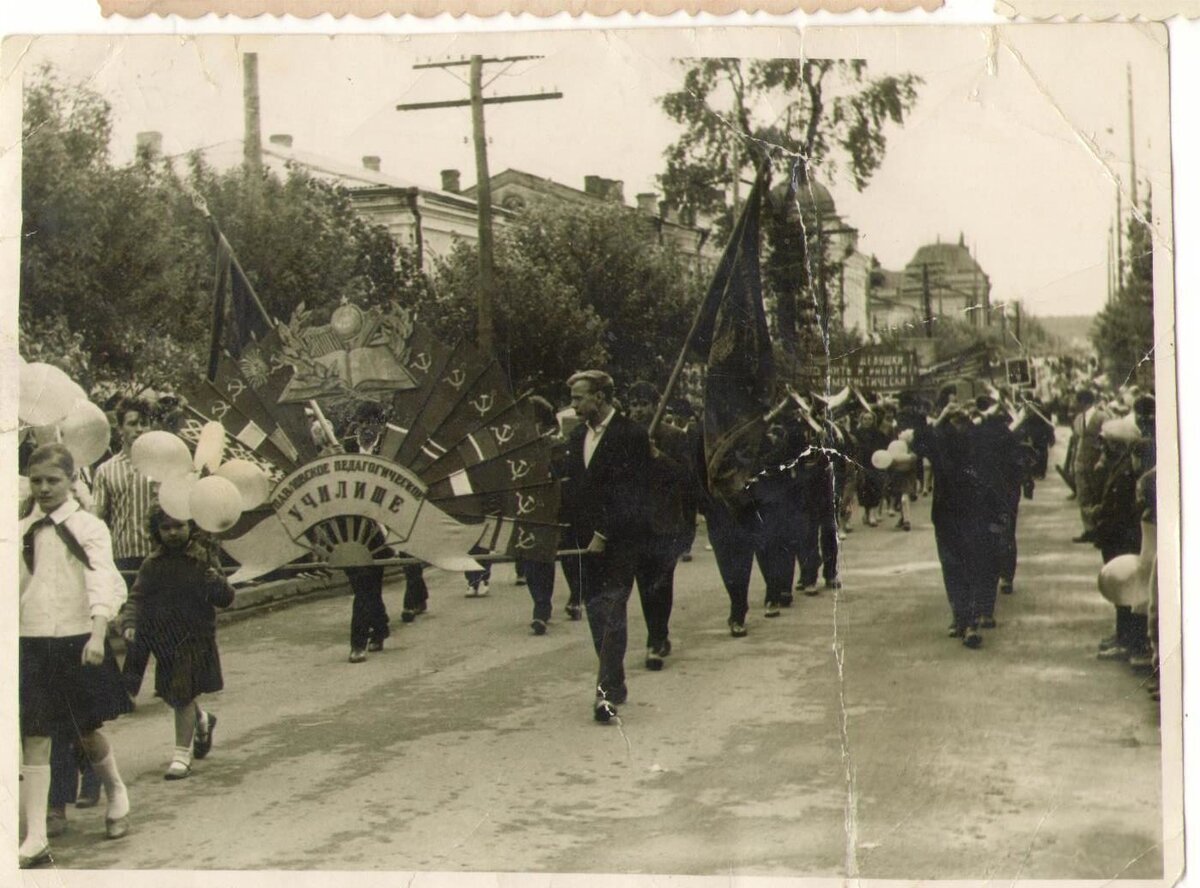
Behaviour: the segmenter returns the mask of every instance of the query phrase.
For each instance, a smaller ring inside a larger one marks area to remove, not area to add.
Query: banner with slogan
[[[917,385],[918,372],[915,352],[908,350],[874,347],[867,347],[828,362],[828,374],[823,363],[804,368],[797,382],[802,386],[811,390],[827,390],[836,391],[848,386],[852,386],[876,392],[894,392],[912,388]]]
[[[396,463],[372,455],[346,454],[322,458],[307,464],[281,481],[268,501],[275,512],[239,538],[224,542],[225,549],[243,566],[234,577],[242,580],[267,573],[307,553],[306,535],[313,527],[351,515],[377,523],[412,556],[449,571],[479,570],[478,563],[466,554],[478,543],[484,526],[457,520],[427,499],[425,484],[416,475]]]

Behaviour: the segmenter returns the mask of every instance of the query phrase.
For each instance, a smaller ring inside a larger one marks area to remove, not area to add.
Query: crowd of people
[[[562,411],[540,396],[529,399],[541,433],[553,444],[553,472],[561,484],[561,565],[569,620],[587,620],[598,665],[591,712],[598,723],[614,722],[629,693],[625,664],[628,645],[627,606],[636,585],[646,628],[644,666],[651,671],[663,670],[673,649],[670,631],[676,564],[691,557],[701,517],[729,603],[727,627],[732,638],[746,637],[754,563],[765,584],[762,617],[775,619],[801,595],[842,588],[841,547],[848,533],[867,532],[893,517],[899,534],[913,530],[913,503],[927,496],[951,619],[947,632],[971,650],[983,645],[982,631],[996,627],[996,601],[1015,590],[1018,509],[1046,472],[1055,427],[1037,401],[1008,390],[969,396],[963,384],[945,385],[930,402],[910,391],[891,398],[849,389],[835,397],[789,395],[767,416],[753,445],[730,450],[746,483],[718,486],[705,448],[701,410],[677,400],[656,420],[660,391],[638,380],[619,393],[607,372],[589,369],[566,379],[571,407]],[[20,699],[23,746],[22,803],[27,833],[20,847],[21,867],[50,863],[49,840],[67,828],[66,805],[93,806],[106,795],[106,836],[120,839],[128,830],[129,800],[102,723],[131,710],[150,657],[156,660],[154,691],[173,711],[174,737],[164,779],[183,780],[212,747],[216,718],[198,699],[223,687],[214,613],[234,601],[215,542],[191,522],[168,517],[156,502],[156,486],[130,463],[132,444],[151,426],[169,427],[178,404],[125,399],[112,404],[113,452],[93,466],[76,466],[68,448],[29,439],[22,447],[22,472],[30,481],[22,512]],[[1083,531],[1075,541],[1099,547],[1103,562],[1142,552],[1154,522],[1154,398],[1128,389],[1102,400],[1088,387],[1077,395],[1067,462],[1059,468],[1078,500]],[[361,663],[389,637],[382,566],[346,567],[353,594],[350,663]],[[1142,604],[1116,604],[1114,635],[1100,642],[1099,657],[1151,668],[1157,653],[1153,593]],[[520,561],[515,567],[532,600],[531,633],[544,636],[549,629],[557,570],[554,562]],[[358,411],[336,446],[372,453],[387,417],[376,404]],[[426,612],[428,595],[420,564],[405,567],[404,623]],[[488,571],[466,576],[468,597],[487,595]],[[124,640],[125,657],[119,669],[112,640]]]
[[[1073,542],[1093,545],[1100,550],[1102,565],[1111,565],[1123,556],[1144,555],[1152,561],[1156,522],[1155,398],[1129,386],[1103,399],[1092,389],[1081,389],[1076,396],[1071,438],[1064,465],[1058,467],[1078,502],[1082,531]],[[1157,639],[1157,583],[1150,580],[1131,603],[1115,603],[1115,632],[1099,641],[1099,659],[1127,662],[1132,669],[1151,673],[1147,691],[1158,700]]]

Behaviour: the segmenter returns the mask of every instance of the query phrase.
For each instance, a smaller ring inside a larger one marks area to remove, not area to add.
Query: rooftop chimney
[[[647,215],[652,216],[658,215],[658,199],[656,193],[650,192],[637,194],[636,198],[639,211]]]
[[[458,194],[461,189],[460,178],[460,171],[456,169],[445,169],[441,171],[442,191]]]
[[[380,172],[381,168],[381,158],[378,156],[362,156],[362,164],[364,169],[375,172]]]
[[[611,200],[619,204],[624,205],[624,182],[621,180],[606,180],[606,196]]]
[[[290,134],[273,134],[269,136],[269,143],[275,145],[291,149],[293,146],[293,136]]]
[[[157,131],[144,131],[136,134],[136,154],[140,159],[154,160],[162,156],[162,133]]]

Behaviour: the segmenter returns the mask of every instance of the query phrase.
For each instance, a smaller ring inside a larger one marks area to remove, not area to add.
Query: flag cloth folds
[[[273,327],[268,316],[234,258],[232,249],[224,235],[214,229],[217,246],[216,280],[213,299],[214,309],[207,379],[212,380],[217,377],[219,360],[223,350],[236,360],[253,343],[265,337]]]
[[[760,263],[760,219],[763,196],[767,182],[767,166],[761,168],[710,285],[688,345],[690,358],[706,363],[703,428],[707,473],[711,492],[733,505],[743,498],[745,483],[757,468],[756,454],[765,428],[764,416],[770,408],[775,366],[763,302]]]

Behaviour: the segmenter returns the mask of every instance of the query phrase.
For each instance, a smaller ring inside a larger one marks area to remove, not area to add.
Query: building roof
[[[836,205],[831,194],[827,188],[810,176],[807,183],[800,185],[795,195],[795,200],[803,217],[819,217],[823,219],[836,216]],[[785,180],[771,189],[772,202],[776,204],[786,198],[790,183]]]
[[[939,271],[945,274],[968,273],[983,273],[982,269],[960,239],[958,243],[941,243],[927,244],[918,248],[908,266],[927,264],[939,266]]]
[[[508,184],[517,184],[558,199],[578,203],[588,203],[605,202],[603,198],[589,193],[581,189],[577,189],[534,174],[509,168],[490,177],[491,186],[494,190]],[[462,190],[463,195],[474,197],[478,183]]]

